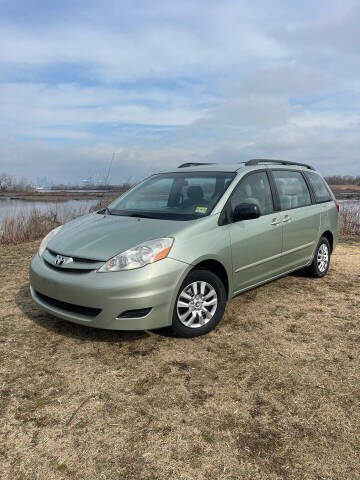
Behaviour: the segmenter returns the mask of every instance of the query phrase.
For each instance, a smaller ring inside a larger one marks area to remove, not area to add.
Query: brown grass
[[[50,207],[48,213],[44,213],[35,207],[29,210],[20,210],[16,215],[5,218],[0,224],[0,246],[5,245],[14,245],[43,238],[50,230],[71,220],[81,215],[99,210],[112,202],[115,198],[108,196],[99,200],[94,206],[89,209],[85,206],[80,208],[68,207],[69,206]]]
[[[44,237],[49,231],[58,226],[88,212],[87,207],[80,208],[63,207],[61,208],[51,207],[47,213],[43,213],[38,208],[33,208],[29,210],[22,210],[16,213],[16,215],[5,218],[1,223],[0,228],[0,245],[13,245],[40,239]]]
[[[0,478],[14,480],[121,480],[203,480],[354,480],[359,477],[360,465],[360,331],[359,318],[360,242],[350,239],[338,247],[333,256],[329,273],[324,279],[314,280],[296,273],[244,294],[229,302],[224,318],[216,330],[206,336],[190,340],[173,338],[160,331],[129,333],[94,330],[70,324],[46,314],[30,301],[27,266],[39,243],[34,242],[0,249],[1,278],[0,293],[1,318],[0,329]]]
[[[339,223],[340,233],[343,235],[360,235],[360,209],[353,207],[345,207],[341,204],[341,211],[339,219]]]
[[[101,198],[94,206],[90,208],[90,212],[94,212],[95,211],[100,210],[109,205],[117,198],[116,196],[114,197],[109,196],[107,197]]]

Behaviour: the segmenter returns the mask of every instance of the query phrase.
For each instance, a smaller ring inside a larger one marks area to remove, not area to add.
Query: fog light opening
[[[117,319],[132,318],[139,318],[144,317],[150,312],[152,308],[150,307],[148,308],[137,309],[131,310],[127,310],[123,312],[118,315]]]

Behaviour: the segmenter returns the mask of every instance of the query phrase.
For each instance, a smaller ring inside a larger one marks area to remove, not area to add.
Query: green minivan
[[[288,161],[256,159],[233,165],[186,163],[176,169],[153,175],[133,187],[105,209],[78,218],[51,231],[42,241],[38,252],[31,261],[30,278],[32,299],[44,309],[57,317],[83,325],[114,330],[138,330],[170,327],[178,336],[193,337],[207,333],[217,325],[223,315],[227,300],[242,292],[304,267],[314,277],[323,277],[328,271],[331,254],[337,243],[339,206],[323,178],[311,166]]]

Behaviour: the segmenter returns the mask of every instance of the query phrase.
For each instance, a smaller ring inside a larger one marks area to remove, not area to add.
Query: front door
[[[231,212],[240,203],[255,203],[259,207],[261,216],[256,219],[239,221],[231,224],[229,229],[231,242],[233,270],[234,293],[238,292],[276,276],[281,268],[282,234],[281,212],[274,212],[274,205],[272,193],[266,170],[248,174],[241,180],[230,198]]]

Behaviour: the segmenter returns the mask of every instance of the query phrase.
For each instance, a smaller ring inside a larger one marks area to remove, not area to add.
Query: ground
[[[22,480],[84,479],[89,480],[195,480],[199,479],[258,480],[343,480],[360,478],[360,324],[359,320],[360,244],[358,240],[349,240],[339,245],[333,256],[329,274],[323,279],[311,279],[299,274],[290,275],[237,297],[229,302],[223,320],[215,331],[206,336],[190,340],[174,338],[164,331],[129,333],[94,330],[70,324],[42,312],[31,300],[29,294],[28,263],[38,244],[31,243],[0,249],[0,316],[0,478]]]

